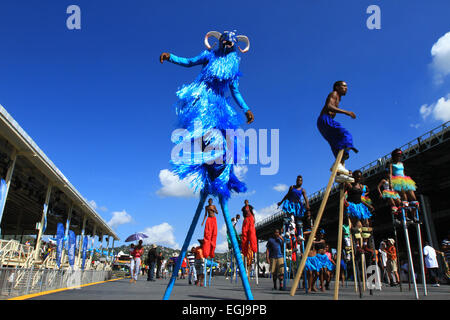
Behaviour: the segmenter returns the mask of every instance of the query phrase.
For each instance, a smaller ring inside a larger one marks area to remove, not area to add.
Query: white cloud
[[[280,210],[275,202],[274,204],[259,210],[254,210],[255,216],[255,223],[257,223],[261,221],[270,216],[271,216],[280,211]]]
[[[228,243],[226,240],[222,242],[221,243],[216,245],[216,247],[215,252],[222,253],[224,253],[228,251]]]
[[[432,47],[431,52],[432,57],[432,61],[431,65],[434,72],[435,80],[434,78],[436,84],[441,84],[446,76],[450,74],[450,32],[448,32],[440,38],[438,40]]]
[[[256,190],[251,190],[253,191],[248,191],[244,193],[231,193],[232,195],[232,197],[248,197],[255,194],[256,192]]]
[[[128,223],[132,221],[132,217],[124,210],[122,211],[120,211],[112,212],[112,216],[113,216],[109,222],[108,221],[108,225],[113,228],[118,226],[121,225]]]
[[[104,206],[98,207],[98,206],[94,200],[90,200],[89,202],[86,198],[86,202],[87,200],[89,204],[94,210],[100,210],[104,212],[108,211],[108,209]]]
[[[93,209],[97,210],[97,205],[95,201],[94,200],[90,200],[88,203],[90,204]]]
[[[196,195],[190,187],[190,180],[186,179],[180,180],[178,176],[172,172],[167,169],[162,169],[159,174],[159,178],[162,186],[162,188],[157,191],[157,194],[162,197],[196,197]]]
[[[245,176],[248,171],[248,167],[245,165],[236,165],[233,167],[234,173],[238,179],[242,181],[243,180],[245,179]]]
[[[446,96],[448,97],[442,97],[436,102],[430,105],[429,106],[425,104],[420,107],[420,113],[423,119],[425,120],[431,115],[434,120],[443,121],[449,121],[450,119],[450,94]]]
[[[179,244],[175,240],[174,230],[172,226],[166,222],[165,223],[146,228],[143,232],[149,237],[144,239],[144,244],[151,244],[155,243],[155,244],[169,247],[175,249],[180,249]],[[196,247],[200,244],[195,244]]]
[[[290,187],[284,184],[278,184],[274,186],[273,189],[279,192],[284,192],[288,190],[289,188]]]

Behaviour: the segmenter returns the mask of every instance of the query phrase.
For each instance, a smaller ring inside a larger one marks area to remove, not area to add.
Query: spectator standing
[[[383,280],[385,280],[385,274],[387,277],[387,284],[390,284],[390,278],[388,274],[387,273],[387,268],[386,270],[387,264],[387,259],[386,246],[386,242],[384,241],[383,240],[380,244],[379,252],[380,256],[380,264],[383,276]]]
[[[130,283],[134,282],[134,278],[135,262],[134,258],[135,252],[135,245],[132,243],[130,246],[130,257],[131,255],[130,264],[130,277],[131,275]]]
[[[270,269],[273,277],[274,289],[277,290],[277,278],[280,284],[279,289],[283,290],[284,263],[283,258],[283,239],[280,235],[280,230],[276,229],[272,237],[267,241],[266,248],[266,260],[270,265]]]
[[[203,239],[199,239],[200,246],[196,247],[195,250],[195,267],[197,275],[197,281],[194,283],[198,286],[203,286],[204,272],[204,260],[203,249],[202,249],[204,241]]]
[[[192,283],[192,279],[195,283],[197,280],[197,275],[195,267],[195,247],[192,247],[190,252],[188,253],[187,257],[189,266],[189,270],[188,281],[191,286]]]
[[[147,276],[147,281],[156,281],[154,278],[155,268],[155,264],[156,266],[158,256],[156,247],[157,248],[156,244],[152,244],[151,248],[148,253],[147,258],[147,263],[149,266],[149,268]]]
[[[388,239],[387,248],[386,247],[387,261],[387,269],[388,273],[392,278],[391,286],[395,286],[399,284],[400,280],[399,273],[398,275],[397,254],[396,249],[394,245],[395,241],[392,239]]]
[[[439,281],[439,267],[437,259],[436,253],[440,253],[441,254],[442,252],[436,250],[432,247],[430,246],[428,242],[425,242],[425,247],[423,248],[423,252],[425,259],[425,265],[429,273],[430,278],[433,280],[433,287],[438,287],[440,286]]]
[[[161,270],[164,270],[165,264],[164,256],[163,256],[161,251],[160,251],[157,256],[156,263],[156,277],[157,279],[162,277],[161,272]],[[163,267],[163,263],[164,261],[164,265]]]
[[[181,274],[180,279],[185,279],[185,275],[187,266],[187,258],[185,257],[182,262],[181,267]]]
[[[133,273],[134,277],[133,276],[134,282],[135,284],[139,276],[141,265],[141,256],[143,255],[144,249],[142,245],[143,241],[141,240],[139,240],[138,245],[135,247],[134,252],[134,269]]]

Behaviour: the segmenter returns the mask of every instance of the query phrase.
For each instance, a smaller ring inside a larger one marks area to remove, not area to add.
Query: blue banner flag
[[[85,265],[86,256],[88,241],[88,236],[84,236],[82,248],[82,268],[84,271]]]
[[[74,266],[75,254],[76,242],[76,238],[75,233],[71,230],[69,230],[69,242],[68,240],[69,246],[68,253],[69,263],[72,268]]]
[[[56,257],[56,261],[58,268],[60,268],[61,260],[62,248],[63,250],[64,237],[65,233],[64,226],[62,223],[58,223],[57,226],[57,235],[56,239],[57,245]]]
[[[6,181],[3,179],[1,179],[0,184],[0,208],[2,211],[1,210],[0,215],[2,214],[5,204],[6,201],[7,185]]]

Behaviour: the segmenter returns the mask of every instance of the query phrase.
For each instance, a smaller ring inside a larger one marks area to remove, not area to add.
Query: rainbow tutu
[[[369,197],[363,196],[361,196],[361,201],[366,204],[368,205],[372,205],[372,201]]]
[[[395,191],[415,191],[416,189],[416,185],[414,181],[408,176],[392,176],[391,182],[392,186]]]
[[[397,192],[389,190],[383,190],[382,194],[382,198],[385,199],[400,199],[400,197]]]

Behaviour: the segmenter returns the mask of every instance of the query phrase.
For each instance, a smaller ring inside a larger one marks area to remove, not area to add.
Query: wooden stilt
[[[365,255],[363,252],[361,255],[361,267],[362,277],[363,287],[363,291],[366,291],[366,280],[365,263]],[[362,232],[361,230],[360,247],[362,251],[363,249],[363,243]]]
[[[351,247],[352,263],[354,279],[355,292],[358,292],[357,280],[356,269],[355,259],[354,250],[353,240],[352,238],[353,236],[350,231]],[[349,230],[353,229],[352,228],[352,226],[350,218],[348,218]]]
[[[303,254],[302,259],[294,280],[293,285],[290,291],[290,295],[294,296],[296,291],[298,287],[299,281],[302,273],[313,242],[323,214],[329,195],[337,173],[338,166],[341,161],[343,156],[344,150],[340,150],[338,154],[334,165],[332,171],[327,187],[318,212],[313,228],[309,237],[308,242],[306,246],[304,256]]]
[[[334,300],[338,300],[339,293],[340,277],[341,260],[342,248],[342,239],[343,223],[344,201],[344,186],[341,184],[340,196],[339,213],[338,239],[337,248],[336,271],[336,276],[334,292]]]
[[[398,239],[397,234],[397,229],[395,223],[395,218],[393,213],[390,215],[392,216],[392,220],[394,233],[395,240],[396,256],[397,269],[401,268],[400,267],[399,258]],[[399,285],[400,292],[402,292],[402,282],[399,275],[398,281]],[[393,277],[394,277],[394,275],[390,275]],[[388,273],[388,277],[389,279],[389,275]],[[399,271],[397,273],[399,274]]]

